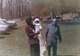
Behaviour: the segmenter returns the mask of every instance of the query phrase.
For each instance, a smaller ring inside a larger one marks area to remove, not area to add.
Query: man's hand
[[[63,42],[61,41],[63,40],[59,40],[59,43]]]

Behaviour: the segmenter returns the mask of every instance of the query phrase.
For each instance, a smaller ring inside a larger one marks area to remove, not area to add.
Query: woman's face
[[[31,24],[33,24],[33,20],[31,20]]]

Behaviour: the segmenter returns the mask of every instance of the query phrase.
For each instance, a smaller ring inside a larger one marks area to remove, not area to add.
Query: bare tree
[[[1,15],[1,18],[3,18],[3,0],[0,0],[0,9],[1,7],[0,11]]]

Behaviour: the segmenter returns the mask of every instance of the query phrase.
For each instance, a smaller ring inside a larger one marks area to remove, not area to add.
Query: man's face
[[[52,22],[55,24],[57,20],[56,19],[55,17],[53,20],[52,18]]]

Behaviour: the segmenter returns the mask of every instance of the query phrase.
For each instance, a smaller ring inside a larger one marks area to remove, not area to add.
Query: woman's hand
[[[37,34],[37,36],[40,32],[39,31],[34,34]]]

